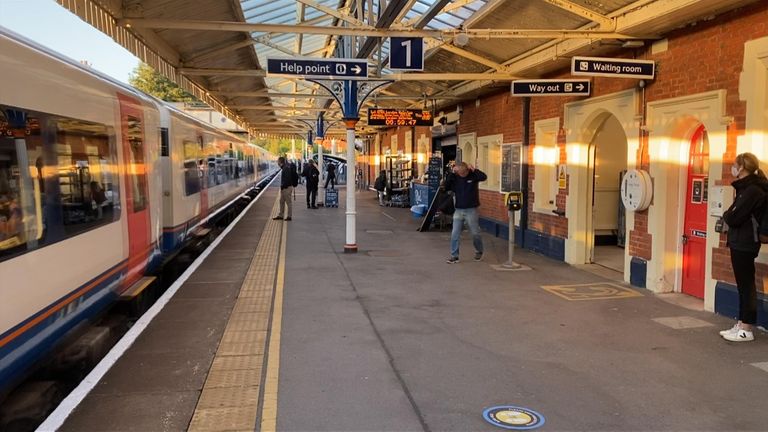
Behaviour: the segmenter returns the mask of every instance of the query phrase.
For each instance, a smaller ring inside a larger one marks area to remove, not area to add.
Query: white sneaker
[[[726,340],[734,342],[745,342],[754,340],[754,336],[752,332],[746,330],[740,329],[735,333],[727,334],[723,336]]]
[[[725,330],[720,331],[719,333],[721,336],[725,336],[727,334],[735,334],[740,328],[739,324],[737,322],[732,328]]]

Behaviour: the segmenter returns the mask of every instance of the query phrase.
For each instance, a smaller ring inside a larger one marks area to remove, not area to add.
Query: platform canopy
[[[369,76],[393,81],[368,102],[383,107],[437,108],[505,87],[513,80],[543,77],[569,66],[572,55],[598,56],[627,54],[664,36],[667,32],[703,20],[717,19],[717,15],[757,0],[59,0],[56,1],[117,41],[148,64],[253,133],[303,133],[322,110],[329,119],[340,118],[339,107],[324,88],[301,79],[266,76],[267,58],[282,57],[351,58],[368,59]],[[390,37],[424,37],[424,69],[420,72],[393,71],[389,68]]]

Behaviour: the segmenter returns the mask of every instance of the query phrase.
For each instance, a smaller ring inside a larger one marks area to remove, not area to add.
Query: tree
[[[146,93],[168,102],[192,102],[197,100],[194,96],[180,88],[179,86],[153,69],[148,65],[144,63],[140,63],[129,76],[129,83],[136,88]]]

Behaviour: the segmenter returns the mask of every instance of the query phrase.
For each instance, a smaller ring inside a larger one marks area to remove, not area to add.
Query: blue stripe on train
[[[82,296],[26,331],[0,349],[0,394],[9,388],[22,378],[27,368],[39,361],[54,348],[65,334],[85,321],[94,317],[116,300],[116,291],[124,275],[122,271],[116,273],[103,281]],[[93,281],[89,281],[84,287]]]

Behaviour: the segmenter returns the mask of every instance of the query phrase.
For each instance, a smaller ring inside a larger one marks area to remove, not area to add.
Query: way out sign
[[[581,80],[516,80],[512,82],[512,96],[590,96],[591,84],[589,80]]]
[[[591,76],[600,76],[624,78],[647,79],[654,79],[655,73],[655,62],[648,60],[642,60],[611,58],[577,57],[573,57],[571,73],[574,75]]]

